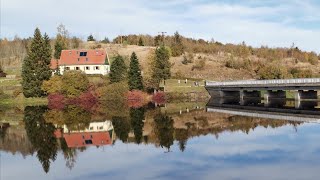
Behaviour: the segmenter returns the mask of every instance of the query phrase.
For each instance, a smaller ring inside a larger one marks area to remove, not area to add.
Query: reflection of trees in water
[[[117,116],[113,116],[112,118],[112,122],[115,132],[115,133],[122,142],[127,142],[128,138],[128,135],[130,131],[130,123],[128,118],[126,117]]]
[[[298,125],[302,124],[302,122],[291,121],[279,120],[274,120],[255,118],[251,117],[239,116],[232,116],[228,118],[228,123],[229,123],[233,126],[229,126],[229,130],[234,131],[240,130],[246,133],[247,135],[250,131],[250,129],[253,130],[257,127],[260,126],[266,128],[270,127],[274,129],[275,128],[280,127],[286,125],[292,125],[295,127],[294,128]]]
[[[173,125],[174,121],[173,121],[172,117],[169,116],[165,114],[159,114],[154,117],[155,125],[154,129],[156,136],[158,139],[161,147],[166,147],[170,152],[170,146],[173,145],[174,137],[174,129]]]
[[[60,138],[60,143],[61,149],[63,153],[64,157],[66,161],[66,166],[70,169],[72,169],[74,166],[76,162],[77,152],[78,151],[74,148],[70,148],[68,147],[66,142],[64,138]]]
[[[143,130],[144,122],[143,123],[144,118],[145,108],[141,107],[142,108],[130,108],[130,112],[131,126],[133,130],[135,136],[135,140],[137,144],[140,144],[142,139],[143,134]]]
[[[184,151],[185,150],[188,138],[189,138],[188,129],[175,129],[175,138],[179,143],[179,148],[183,153]]]
[[[83,130],[86,128],[88,128],[91,121],[91,116],[90,112],[86,111],[82,108],[78,106],[74,105],[67,105],[63,111],[64,122],[67,126],[69,130]]]
[[[91,121],[91,113],[88,111],[78,106],[74,105],[67,105],[62,111],[53,109],[54,110],[48,110],[44,115],[46,122],[49,122],[59,126],[60,127],[64,125],[66,125],[69,130],[83,130],[86,128],[88,128]]]
[[[7,130],[10,125],[7,123],[3,123],[5,124],[0,124],[1,128],[0,126],[0,140],[3,141],[6,135]]]
[[[43,106],[37,106],[33,107],[27,106],[25,110],[24,120],[28,138],[37,152],[37,156],[39,160],[42,165],[45,172],[47,173],[49,170],[51,161],[55,161],[57,154],[57,142],[56,138],[54,134],[55,128],[53,124],[45,122],[43,115],[47,109],[47,107]]]

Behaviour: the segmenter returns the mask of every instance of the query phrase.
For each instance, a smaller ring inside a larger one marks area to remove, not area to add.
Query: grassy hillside
[[[266,67],[265,69],[279,68],[273,71],[280,71],[279,74],[283,73],[283,78],[318,77],[320,70],[320,66],[318,63],[312,64],[307,61],[301,61],[294,58],[287,58],[272,60],[254,55],[250,55],[246,57],[239,57],[229,53],[219,52],[217,53],[184,53],[186,54],[178,57],[171,57],[172,69],[172,77],[178,79],[183,79],[214,80],[221,81],[230,80],[253,79],[259,79],[263,73],[268,74],[272,72],[264,72],[263,69],[266,65],[270,65],[272,67]],[[117,54],[127,57],[127,61],[133,51],[137,54],[142,68],[143,74],[146,75],[149,69],[150,58],[148,58],[155,47],[151,46],[121,45],[117,44],[97,44],[106,49],[111,57]],[[98,46],[91,43],[85,43],[85,48],[92,48]],[[183,63],[186,58],[190,63]]]
[[[258,48],[254,49],[248,46],[242,45],[220,45],[216,43],[204,43],[190,42],[184,39],[185,47],[185,54],[177,57],[171,57],[172,69],[172,76],[176,79],[204,79],[221,81],[228,80],[253,79],[284,78],[318,77],[320,72],[320,66],[318,62],[318,57],[311,53],[304,52],[298,49],[286,49]],[[98,48],[103,48],[107,50],[111,58],[118,54],[126,57],[127,63],[129,63],[129,57],[134,50],[140,61],[144,77],[148,73],[150,60],[149,56],[155,48],[154,46],[120,45],[121,44],[107,44],[95,42],[81,42],[78,47],[91,49]],[[12,42],[1,43],[1,47],[7,47],[0,50],[1,54],[0,61],[5,72],[10,75],[15,75],[19,78],[21,71],[22,60],[26,54],[26,42],[12,41]]]

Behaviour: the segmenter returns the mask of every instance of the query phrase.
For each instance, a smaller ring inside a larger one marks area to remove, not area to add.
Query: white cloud
[[[279,46],[284,46],[289,47],[293,42],[301,48],[306,50],[320,52],[318,41],[320,41],[320,28],[316,25],[320,20],[320,16],[319,5],[312,3],[312,1],[294,1],[284,0],[278,1],[272,0],[260,2],[254,1],[240,1],[239,3],[203,2],[192,0],[176,1],[162,1],[158,2],[142,0],[133,1],[125,0],[120,2],[115,0],[103,1],[99,0],[85,1],[67,0],[69,1],[55,0],[42,1],[34,0],[25,1],[13,0],[3,0],[2,5],[1,14],[2,22],[1,26],[2,36],[8,37],[12,37],[16,34],[25,37],[31,36],[36,26],[39,26],[42,31],[48,32],[51,36],[55,35],[57,25],[62,22],[72,34],[85,38],[88,34],[92,33],[102,38],[107,36],[112,38],[119,34],[140,33],[144,34],[146,33],[154,35],[161,31],[166,31],[170,34],[177,30],[184,35],[197,38],[214,39],[224,42],[238,43],[245,41],[252,46],[268,45],[272,47]]]

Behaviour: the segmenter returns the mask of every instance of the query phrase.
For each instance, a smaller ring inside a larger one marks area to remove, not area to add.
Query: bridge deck
[[[218,82],[210,81],[206,81],[205,86],[208,89],[237,89],[241,88],[250,89],[289,89],[287,90],[293,89],[302,90],[306,88],[309,88],[306,90],[316,90],[320,89],[320,78],[309,78],[307,79],[288,79],[266,80],[248,80],[234,81]]]
[[[224,113],[234,115],[244,116],[251,117],[259,118],[274,119],[280,120],[295,121],[313,123],[320,123],[320,117],[312,116],[314,117],[310,116],[304,115],[306,116],[301,115],[286,113],[273,112],[263,111],[248,111],[243,109],[231,108],[212,107],[208,106],[210,107],[207,107],[207,112],[211,112]]]

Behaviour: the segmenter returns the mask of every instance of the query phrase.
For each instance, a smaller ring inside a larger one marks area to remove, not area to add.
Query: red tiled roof
[[[67,133],[63,134],[63,138],[64,138],[69,148],[72,148],[81,147],[93,145],[96,146],[107,145],[112,144],[111,137],[110,139],[110,134],[107,132],[80,132],[76,133]]]
[[[101,65],[105,64],[105,60],[107,55],[105,50],[101,49],[93,50],[83,49],[81,50],[62,50],[59,62],[59,65]],[[56,61],[51,61],[51,68],[56,68]],[[81,56],[79,55],[83,53],[81,52],[85,52],[86,54],[86,56]]]

